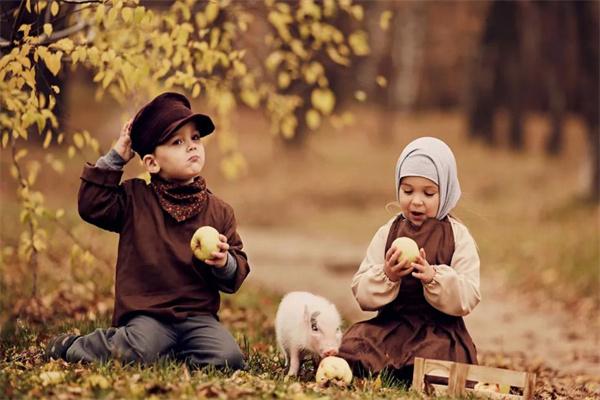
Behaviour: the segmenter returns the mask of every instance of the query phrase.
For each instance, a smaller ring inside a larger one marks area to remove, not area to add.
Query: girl
[[[339,355],[348,361],[357,375],[376,374],[385,369],[391,370],[402,380],[410,380],[415,357],[439,359],[473,364],[477,363],[476,349],[462,319],[480,302],[479,281],[480,264],[475,242],[466,227],[448,213],[456,206],[461,193],[457,175],[456,161],[450,148],[441,140],[430,137],[422,137],[411,142],[400,155],[395,169],[396,193],[401,212],[378,230],[367,249],[367,253],[352,281],[352,291],[361,308],[366,311],[379,311],[374,319],[353,324],[343,337]],[[403,258],[400,250],[390,247],[395,238],[406,236],[415,240],[420,249],[420,256],[411,264]]]

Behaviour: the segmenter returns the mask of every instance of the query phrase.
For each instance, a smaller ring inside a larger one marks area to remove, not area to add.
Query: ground
[[[61,225],[48,227],[52,246],[40,258],[37,301],[30,301],[31,271],[13,255],[4,254],[0,266],[3,279],[0,303],[13,318],[2,320],[2,346],[0,393],[9,397],[134,397],[266,397],[395,398],[412,395],[384,380],[359,381],[349,390],[316,388],[311,382],[313,370],[309,363],[299,381],[283,381],[284,368],[274,346],[273,318],[279,296],[290,290],[308,290],[328,297],[337,305],[348,323],[364,318],[351,296],[350,281],[374,232],[394,214],[394,208],[385,206],[394,200],[393,168],[401,148],[413,138],[425,134],[439,136],[449,143],[456,154],[463,195],[455,214],[465,222],[480,247],[482,302],[466,320],[483,364],[537,373],[536,398],[594,398],[600,396],[598,292],[598,204],[583,201],[580,173],[586,146],[581,125],[576,119],[568,122],[569,137],[561,156],[550,159],[539,152],[541,140],[549,132],[545,118],[530,118],[526,152],[514,153],[502,148],[493,149],[468,140],[461,115],[454,113],[417,114],[386,122],[393,134],[386,139],[376,134],[377,112],[367,109],[355,112],[362,117],[341,131],[324,127],[300,150],[288,150],[260,134],[269,128],[251,113],[239,113],[233,120],[248,167],[245,175],[236,182],[225,181],[219,173],[217,141],[208,139],[206,177],[210,189],[233,206],[253,270],[240,293],[226,299],[221,315],[224,322],[234,332],[250,360],[250,371],[230,377],[211,372],[193,373],[172,362],[150,368],[124,367],[116,364],[85,366],[41,362],[41,351],[49,337],[63,331],[82,332],[108,325],[117,237],[80,222],[75,209],[77,184],[83,158],[72,159],[59,180],[46,167],[38,185],[46,194],[48,206],[66,209]],[[6,157],[1,158],[2,246],[14,247],[18,240],[17,211]],[[82,111],[74,125],[97,133],[106,149],[119,130],[119,116],[99,118],[90,111]],[[89,250],[95,256],[86,260],[78,258],[73,243]],[[136,176],[141,169],[136,163],[127,166],[126,177]]]

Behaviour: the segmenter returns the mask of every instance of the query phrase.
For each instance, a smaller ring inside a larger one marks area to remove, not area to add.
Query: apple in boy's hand
[[[401,258],[408,259],[409,263],[415,262],[419,254],[419,248],[417,244],[413,239],[406,237],[399,237],[392,242],[391,247],[394,248],[398,248],[402,251]]]
[[[210,226],[203,226],[198,228],[193,235],[190,243],[191,249],[195,257],[202,261],[204,261],[211,258],[213,252],[219,252],[218,242],[220,242],[219,237],[219,232],[214,228]]]
[[[322,385],[324,385],[329,382],[341,383],[347,385],[351,383],[353,377],[352,372],[346,360],[342,358],[334,356],[330,356],[323,358],[318,367],[315,378],[316,382]]]

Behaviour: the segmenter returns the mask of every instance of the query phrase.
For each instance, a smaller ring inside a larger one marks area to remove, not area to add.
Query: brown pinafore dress
[[[398,296],[390,303],[381,308],[375,318],[357,323],[350,327],[343,337],[339,356],[347,360],[357,374],[372,373],[379,373],[385,368],[398,370],[413,365],[415,357],[421,357],[477,364],[476,348],[467,330],[462,317],[448,315],[431,306],[425,299],[423,284],[410,274],[402,278]],[[396,237],[407,236],[416,241],[419,247],[425,249],[427,261],[433,265],[450,265],[455,246],[452,226],[447,216],[444,220],[428,219],[419,227],[414,226],[401,215],[392,223],[385,248],[386,253]]]

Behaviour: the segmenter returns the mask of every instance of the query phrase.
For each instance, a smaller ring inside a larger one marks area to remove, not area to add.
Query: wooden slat
[[[453,364],[457,364],[452,362],[447,361],[426,359],[424,362],[424,374],[427,375],[438,376],[448,378],[450,370]]]
[[[468,374],[467,379],[480,382],[493,383],[497,383],[503,385],[509,385],[524,388],[526,385],[526,377],[527,373],[522,371],[517,371],[484,366],[478,366],[472,365]]]
[[[448,384],[448,393],[453,396],[462,396],[465,391],[465,385],[467,377],[469,366],[465,364],[459,363],[453,363],[450,369],[450,372]]]
[[[448,378],[448,386],[436,384],[432,385],[437,393],[446,393],[452,396],[458,396],[463,395],[467,392],[471,392],[474,390],[465,388],[465,384],[467,380],[472,381],[511,386],[523,388],[523,396],[483,391],[475,391],[475,393],[485,395],[494,399],[507,399],[511,400],[522,399],[529,400],[533,398],[536,374],[519,371],[515,371],[499,368],[473,365],[440,360],[434,360],[419,358],[415,358],[415,367],[413,375],[413,389],[422,392],[424,388],[425,376],[430,376]]]
[[[534,389],[535,389],[536,375],[533,373],[527,373],[526,376],[526,383],[523,392],[523,399],[527,400],[532,399],[533,399]]]
[[[425,360],[420,357],[416,357],[414,363],[413,380],[412,385],[412,389],[418,392],[423,392],[424,388],[424,378],[425,374],[424,372]]]

